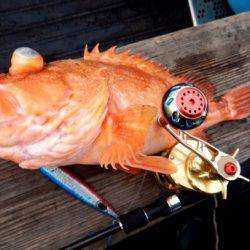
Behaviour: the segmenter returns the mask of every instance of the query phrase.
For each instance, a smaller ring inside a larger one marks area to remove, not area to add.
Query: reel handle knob
[[[165,94],[162,101],[162,108],[164,117],[166,118],[171,125],[181,130],[189,130],[197,127],[201,125],[204,121],[208,113],[208,104],[207,99],[203,92],[199,89],[194,86],[195,85],[189,84],[184,83],[182,84],[176,85],[169,89]]]

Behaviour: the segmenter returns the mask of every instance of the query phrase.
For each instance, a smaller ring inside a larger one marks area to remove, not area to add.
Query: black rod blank
[[[115,222],[114,224],[110,226],[103,229],[96,234],[95,234],[91,236],[86,236],[86,237],[75,242],[61,249],[70,250],[76,250],[81,249],[97,241],[107,237],[117,232],[121,231],[121,228],[119,224]]]
[[[201,197],[198,195],[192,196],[188,191],[188,196],[184,193],[175,194],[171,193],[158,199],[152,203],[142,208],[137,208],[125,214],[121,215],[118,219],[113,221],[113,225],[110,226],[100,231],[92,236],[88,236],[69,245],[61,249],[68,250],[74,250],[81,249],[99,240],[107,237],[117,232],[122,231],[126,233],[130,233],[136,229],[146,226],[150,222],[160,217],[165,216],[171,215],[182,208],[187,207],[195,201],[197,202]]]

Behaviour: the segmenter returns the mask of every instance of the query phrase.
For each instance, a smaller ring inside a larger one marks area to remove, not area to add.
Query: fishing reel
[[[169,132],[169,133],[179,142],[168,151],[164,153],[164,156],[170,159],[177,167],[177,172],[170,175],[166,175],[157,173],[156,178],[161,185],[169,189],[178,189],[182,188],[210,194],[213,194],[221,192],[224,199],[227,197],[227,186],[230,181],[240,178],[246,181],[250,180],[240,174],[241,170],[240,164],[235,158],[240,149],[235,149],[230,155],[223,152],[209,143],[191,134],[186,131],[200,126],[204,121],[208,113],[208,103],[205,94],[199,89],[190,84],[179,84],[169,89],[163,97],[162,108],[164,117],[158,119],[159,124]]]

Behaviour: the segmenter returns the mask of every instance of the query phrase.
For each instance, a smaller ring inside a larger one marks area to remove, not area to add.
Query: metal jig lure
[[[78,199],[95,209],[113,218],[117,218],[118,216],[114,210],[108,202],[106,201],[92,189],[85,183],[76,176],[69,170],[64,168],[41,168],[40,171],[58,185]]]

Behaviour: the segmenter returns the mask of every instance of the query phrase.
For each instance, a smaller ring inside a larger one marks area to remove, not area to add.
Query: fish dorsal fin
[[[131,50],[127,50],[121,53],[115,53],[115,51],[117,47],[115,46],[103,52],[100,52],[99,48],[99,44],[98,43],[90,53],[86,44],[84,51],[84,58],[85,60],[96,61],[113,64],[114,65],[122,65],[135,68],[147,73],[155,77],[161,78],[159,79],[164,82],[172,83],[173,85],[176,84],[177,77],[173,76],[167,69],[150,60],[146,58],[141,57],[139,53],[132,55],[130,55]]]

